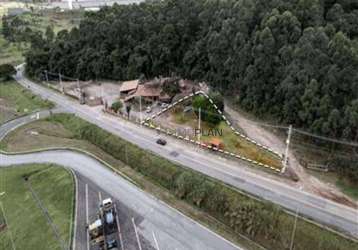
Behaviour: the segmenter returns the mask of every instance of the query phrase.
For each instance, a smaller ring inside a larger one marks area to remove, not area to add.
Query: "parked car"
[[[113,249],[111,250],[117,249],[117,241],[113,239],[114,240],[108,240],[107,243],[107,249]]]
[[[162,103],[161,106],[163,108],[165,108],[169,106],[170,105],[166,103]]]
[[[166,140],[162,139],[159,139],[155,142],[158,144],[162,145],[163,146],[167,144]]]
[[[146,109],[146,113],[151,113],[152,111],[152,109],[149,105]]]

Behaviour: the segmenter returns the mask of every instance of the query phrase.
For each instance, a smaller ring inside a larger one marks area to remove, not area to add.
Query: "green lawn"
[[[22,53],[26,50],[27,46],[25,45],[21,45],[8,42],[3,36],[1,32],[1,19],[0,22],[0,64],[8,64],[17,65],[23,62],[24,60]]]
[[[29,27],[35,30],[39,30],[43,32],[46,30],[47,26],[53,27],[55,33],[57,33],[61,30],[69,30],[74,27],[77,26],[84,15],[84,11],[80,10],[67,11],[63,12],[57,12],[53,10],[49,10],[39,13],[28,13],[21,15],[22,19],[30,23]]]
[[[17,116],[33,112],[37,110],[48,108],[53,108],[54,104],[48,101],[45,101],[31,93],[30,91],[24,88],[20,85],[14,81],[10,81],[6,82],[0,82],[0,125],[10,119],[17,117]]]
[[[25,13],[19,16],[23,19],[28,22],[27,26],[34,30],[45,32],[47,26],[51,26],[56,34],[62,29],[69,30],[73,27],[77,26],[84,15],[84,11],[80,10],[61,12],[57,12],[52,10],[48,10],[43,12],[35,11],[35,13]],[[6,41],[2,35],[1,30],[2,27],[0,18],[0,64],[8,63],[14,65],[18,65],[24,61],[23,53],[29,48],[29,45],[24,43],[13,43]],[[7,13],[5,9],[0,7],[0,15]]]
[[[0,243],[1,249],[12,249],[10,238],[12,236],[16,249],[36,250],[41,249],[47,250],[61,249],[60,245],[56,238],[43,213],[38,206],[31,193],[26,185],[23,177],[27,176],[29,182],[48,211],[51,218],[59,230],[62,239],[68,244],[71,242],[71,231],[73,217],[74,205],[74,181],[71,173],[63,168],[53,165],[41,165],[33,164],[6,168],[0,168],[0,173],[2,177],[1,191],[6,193],[0,197],[0,201],[3,206],[8,225],[7,229],[0,233]]]

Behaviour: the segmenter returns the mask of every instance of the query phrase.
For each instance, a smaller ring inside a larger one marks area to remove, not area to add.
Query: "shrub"
[[[0,78],[4,79],[6,81],[11,79],[12,77],[16,72],[15,68],[12,65],[8,64],[3,64],[1,65],[0,66]]]
[[[192,105],[196,114],[199,115],[199,107],[201,110],[201,118],[202,120],[207,122],[213,126],[219,124],[222,119],[222,118],[214,107],[210,102],[209,99],[201,95],[198,95],[194,97]]]
[[[116,101],[118,102],[114,102],[111,106],[111,109],[117,113],[123,106],[122,102],[120,101]]]

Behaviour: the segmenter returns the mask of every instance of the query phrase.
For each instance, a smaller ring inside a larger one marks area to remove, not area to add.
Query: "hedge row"
[[[167,160],[147,151],[141,149],[135,145],[81,119],[69,114],[56,114],[49,118],[49,121],[61,123],[67,129],[73,132],[76,138],[89,141],[117,159],[127,163],[131,167],[163,187],[175,194],[178,198],[183,199],[211,215],[230,227],[234,232],[243,234],[260,244],[269,249],[289,249],[294,222],[294,217],[287,214],[281,208],[270,203],[261,202],[251,198],[220,182]],[[298,250],[317,249],[337,250],[350,249],[357,249],[358,245],[351,241],[314,225],[303,220],[298,219],[294,241],[294,249]]]

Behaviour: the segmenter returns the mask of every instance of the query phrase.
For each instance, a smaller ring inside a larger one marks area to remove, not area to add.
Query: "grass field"
[[[6,230],[0,232],[0,243],[1,249],[12,249],[11,236],[17,249],[36,250],[41,249],[62,249],[46,219],[42,211],[38,206],[23,178],[24,176],[28,176],[28,181],[44,205],[48,210],[51,218],[59,230],[62,239],[69,244],[71,239],[71,234],[70,230],[73,218],[74,198],[74,184],[72,174],[63,168],[53,165],[40,165],[33,164],[20,166],[4,168],[0,168],[0,174],[2,177],[1,191],[6,193],[0,197],[0,201],[3,207],[8,225]]]
[[[6,82],[0,82],[0,125],[10,119],[17,117],[17,116],[33,112],[36,110],[53,107],[53,104],[51,102],[42,100],[42,99],[34,95],[28,90],[24,88],[20,85],[14,81],[10,81]]]
[[[224,149],[228,151],[262,163],[276,168],[281,170],[282,166],[280,159],[276,156],[271,153],[244,139],[234,133],[231,128],[227,125],[225,121],[221,121],[218,125],[214,126],[210,126],[209,124],[202,120],[201,124],[201,128],[204,132],[201,136],[201,141],[207,144],[214,138],[218,138],[224,145]],[[171,120],[179,125],[192,128],[190,130],[194,131],[198,125],[197,118],[193,111],[187,112],[183,112],[181,110],[171,112]],[[154,119],[155,124],[168,129],[175,130],[176,128],[171,125],[169,126],[161,121],[158,123],[159,119]],[[214,133],[209,135],[209,133],[204,131],[210,131]],[[218,132],[222,132],[222,135],[214,134]],[[190,138],[196,140],[197,138],[193,136]]]
[[[3,36],[1,32],[1,18],[0,20],[0,64],[8,64],[17,65],[23,62],[24,58],[22,54],[27,48],[27,46],[25,45],[21,45],[12,43],[7,41]]]
[[[80,119],[74,116],[61,114],[45,120],[40,120],[19,128],[9,134],[2,143],[1,148],[11,151],[22,150],[32,150],[43,147],[70,146],[82,149],[86,149],[106,161],[136,182],[140,187],[176,208],[220,233],[235,242],[239,242],[247,249],[259,249],[252,242],[242,239],[240,232],[269,249],[289,249],[292,230],[294,222],[294,217],[285,213],[278,207],[268,203],[257,201],[213,179],[206,177],[199,173],[191,171],[145,151]],[[303,220],[299,219],[297,224],[294,249],[322,249],[336,250],[355,249],[358,244]],[[253,227],[257,233],[251,234]],[[36,130],[39,134],[29,133]],[[127,146],[124,151],[122,145]],[[126,160],[126,151],[129,156]],[[199,190],[205,190],[204,194]],[[124,164],[127,160],[128,165]]]
[[[44,32],[46,30],[47,26],[51,26],[54,30],[55,33],[57,33],[61,30],[65,29],[68,30],[78,25],[84,14],[84,11],[80,10],[72,11],[61,12],[57,12],[52,10],[46,11],[36,11],[33,13],[30,12],[19,15],[20,18],[28,23],[27,27]],[[23,53],[27,51],[30,45],[23,43],[13,43],[6,41],[2,35],[1,28],[2,30],[1,19],[0,20],[0,64],[8,63],[14,65],[21,64],[24,60]],[[10,5],[8,6],[0,7],[0,17],[7,12],[7,7],[13,7],[16,5]]]

